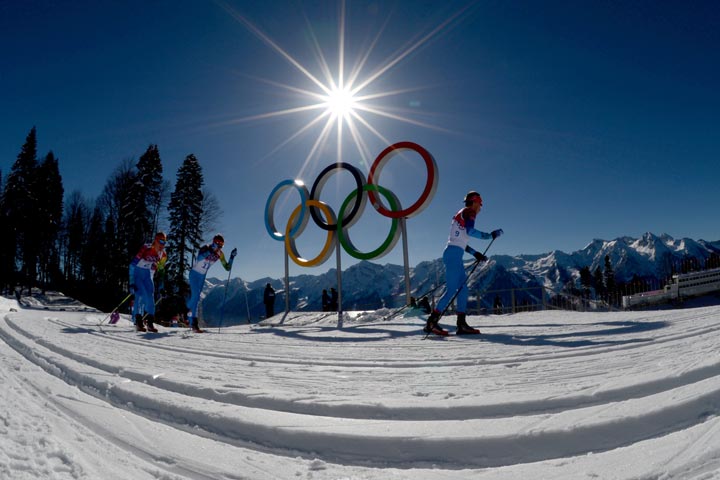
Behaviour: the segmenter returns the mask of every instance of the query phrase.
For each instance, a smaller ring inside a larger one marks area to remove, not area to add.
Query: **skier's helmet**
[[[219,233],[213,237],[213,243],[218,246],[221,247],[225,246],[224,245],[224,237]]]
[[[464,199],[465,205],[469,205],[475,202],[475,201],[479,201],[482,206],[482,198],[480,194],[478,192],[474,191],[469,191],[466,195]]]
[[[167,237],[165,233],[161,231],[157,233],[154,240],[160,244],[164,246],[167,241]]]

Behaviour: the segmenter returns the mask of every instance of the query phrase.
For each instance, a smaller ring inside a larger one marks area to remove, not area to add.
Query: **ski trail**
[[[360,463],[416,465],[443,464],[446,468],[487,467],[548,460],[616,449],[689,429],[699,428],[720,411],[720,366],[709,354],[716,350],[713,316],[695,312],[692,343],[683,322],[645,320],[659,328],[645,328],[634,321],[578,323],[558,332],[544,325],[543,336],[571,340],[594,333],[594,355],[587,355],[585,344],[581,355],[567,355],[558,344],[542,342],[526,345],[529,354],[507,357],[507,351],[519,345],[488,341],[444,343],[417,353],[417,335],[404,334],[416,325],[393,323],[394,335],[367,343],[356,337],[362,329],[379,336],[377,324],[333,331],[333,339],[308,341],[307,336],[277,335],[274,330],[253,334],[263,336],[263,342],[241,344],[245,350],[240,358],[232,350],[234,335],[210,335],[193,340],[193,348],[180,347],[178,335],[166,329],[155,335],[142,336],[118,327],[110,335],[56,316],[41,322],[18,322],[8,315],[0,323],[0,338],[29,361],[96,400],[188,434],[230,445],[290,457],[294,451],[308,460],[314,451],[324,451],[324,458],[342,466]],[[126,357],[123,345],[152,365],[172,364],[172,369],[150,371],[136,368]],[[328,349],[307,349],[316,343],[351,345],[352,360]],[[670,371],[679,346],[692,344],[692,351],[685,352],[683,366]],[[218,361],[225,371],[196,371],[200,358],[208,365]],[[604,345],[609,336],[619,343],[633,343],[633,349],[607,349]],[[271,398],[263,393],[263,384],[284,385]],[[304,324],[300,329],[331,335],[331,331]],[[554,393],[547,395],[533,384],[537,378]],[[108,347],[85,350],[85,342],[98,342]],[[393,342],[394,357],[383,353],[388,342]],[[171,464],[171,455],[151,458]],[[363,395],[358,397],[354,384],[363,385]],[[637,355],[642,364],[628,361],[628,356]],[[419,399],[407,406],[407,394]],[[641,346],[635,345],[638,333],[644,337]],[[441,456],[427,454],[436,451],[443,444]],[[61,344],[51,340],[59,335],[65,339]],[[214,342],[218,337],[229,337],[227,342]],[[438,360],[426,358],[440,351]],[[113,351],[112,358],[97,352]],[[498,368],[513,374],[498,375]],[[144,458],[142,450],[131,454]],[[514,363],[499,363],[512,357]]]

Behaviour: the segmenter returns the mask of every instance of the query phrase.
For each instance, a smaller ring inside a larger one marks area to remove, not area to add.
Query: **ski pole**
[[[480,260],[476,260],[472,266],[471,270],[467,274],[464,279],[459,288],[455,292],[446,306],[440,314],[439,318],[442,318],[462,289],[465,287],[468,280],[477,267],[481,262]],[[484,251],[482,256],[484,256],[496,238],[493,238]],[[429,331],[423,339],[424,340],[430,335]]]
[[[162,301],[164,297],[161,295],[154,303],[155,306],[157,307],[158,304]],[[149,314],[147,311],[142,317],[141,320],[141,322],[145,323],[144,322],[146,318]]]
[[[221,306],[221,310],[220,319],[218,327],[218,333],[220,333],[220,329],[223,322],[224,314],[224,309],[229,285],[230,277],[235,256],[237,255],[237,248],[234,248],[231,253],[231,260],[230,267],[228,271],[228,277],[226,283],[225,288],[222,305]]]
[[[97,325],[101,325],[114,313],[134,294],[132,292],[126,296],[115,308]]]
[[[248,324],[252,323],[251,322],[250,312],[249,305],[248,297],[247,292],[247,288],[245,288],[244,291],[248,319]]]
[[[396,316],[411,305],[406,304],[400,307],[399,307],[388,315],[382,318],[383,321],[390,319]],[[432,295],[433,293],[444,285],[444,283],[441,283],[433,287],[432,287],[423,294],[417,297],[421,299],[428,296]],[[469,265],[464,269],[467,270],[473,266]]]

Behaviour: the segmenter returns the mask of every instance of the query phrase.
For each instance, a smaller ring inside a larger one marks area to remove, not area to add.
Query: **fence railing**
[[[558,292],[543,286],[529,287],[487,290],[471,290],[466,313],[479,315],[486,314],[503,314],[553,309],[558,310],[587,311],[615,311],[619,309],[613,305],[613,299],[601,300],[593,299],[571,294],[566,292]]]

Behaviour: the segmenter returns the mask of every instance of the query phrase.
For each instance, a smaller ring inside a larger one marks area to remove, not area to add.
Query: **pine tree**
[[[104,220],[101,209],[95,206],[89,220],[85,242],[85,246],[81,255],[82,275],[85,285],[85,290],[95,290],[96,293],[102,290],[105,285],[108,269],[106,263],[106,251],[104,225]]]
[[[64,266],[64,274],[69,287],[69,291],[74,297],[81,288],[81,283],[83,279],[83,267],[82,262],[85,249],[89,212],[86,202],[80,191],[73,191],[68,199],[65,214],[65,219],[64,223],[65,227],[64,238],[65,247]]]
[[[581,268],[579,272],[580,276],[580,282],[583,292],[583,296],[588,296],[593,282],[593,278],[589,266],[586,266]]]
[[[649,289],[647,284],[645,280],[637,275],[638,274],[633,274],[633,276],[628,287],[629,289],[628,294],[634,294],[647,291]]]
[[[59,163],[52,151],[47,154],[37,171],[38,199],[38,210],[36,218],[39,240],[39,255],[38,260],[40,281],[44,288],[51,283],[59,281],[60,264],[58,238],[62,223],[64,190],[59,170]]]
[[[4,202],[4,195],[1,194],[4,192],[4,185],[2,181],[2,176],[0,171],[0,232],[3,232],[0,235],[0,293],[4,293],[14,285],[15,267],[14,242],[10,242],[11,235],[5,211]]]
[[[719,268],[720,266],[720,255],[717,254],[719,253],[712,252],[709,256],[706,261],[706,269],[710,269]]]
[[[147,239],[139,240],[131,240],[132,229],[131,224],[131,219],[125,218],[122,214],[123,206],[131,191],[135,178],[132,162],[126,158],[116,169],[108,180],[97,202],[105,218],[105,231],[108,241],[107,254],[112,270],[108,277],[109,283],[117,284],[120,289],[127,289],[128,283],[128,266],[131,259]]]
[[[159,220],[162,204],[164,187],[162,174],[163,170],[160,155],[157,145],[150,145],[146,151],[140,158],[137,164],[138,178],[144,188],[144,199],[148,214],[149,228],[145,233],[146,238],[152,238],[158,229]]]
[[[168,242],[168,261],[170,265],[169,278],[169,285],[175,293],[181,291],[185,282],[185,273],[190,267],[190,259],[193,254],[200,246],[202,235],[201,223],[203,215],[203,196],[202,189],[204,181],[201,167],[194,155],[190,154],[186,158],[177,173],[175,188],[171,195],[169,207],[169,216],[171,227]]]
[[[34,221],[38,206],[37,202],[36,171],[38,167],[37,156],[37,144],[36,129],[34,126],[29,133],[23,146],[7,178],[2,202],[8,229],[2,234],[10,236],[8,243],[15,262],[20,259],[20,282],[30,290],[36,279],[37,259],[38,251],[36,225]]]
[[[599,266],[593,271],[593,282],[597,296],[600,297],[604,296],[606,292],[604,280],[602,271]]]
[[[136,169],[130,189],[122,204],[121,211],[125,224],[129,247],[132,252],[153,237],[157,227],[162,197],[162,167],[159,152],[156,145],[150,145],[146,151],[140,158],[136,165]]]
[[[116,224],[114,218],[110,216],[106,216],[104,221],[103,232],[103,236],[105,244],[104,259],[102,263],[104,267],[104,275],[108,298],[116,299],[120,293],[127,290],[129,281],[128,270],[131,256],[128,256],[118,235]],[[133,255],[138,252],[133,252]]]
[[[127,240],[129,252],[136,250],[147,241],[148,233],[150,229],[149,213],[145,203],[145,189],[138,177],[136,172],[133,172],[133,179],[130,188],[122,202],[121,209],[121,214],[124,236]]]
[[[605,286],[608,296],[614,295],[617,291],[617,286],[614,271],[610,259],[609,255],[606,255],[604,262],[604,276]]]

